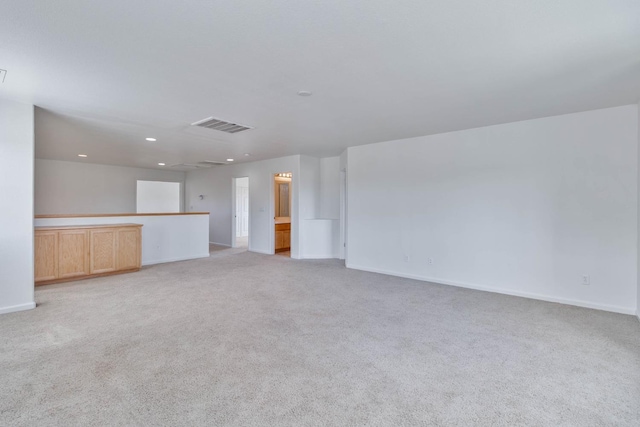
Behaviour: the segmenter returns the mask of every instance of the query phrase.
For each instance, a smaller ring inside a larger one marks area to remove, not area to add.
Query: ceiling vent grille
[[[229,122],[221,119],[210,117],[191,124],[191,125],[209,129],[216,130],[232,134],[252,129],[251,127]]]
[[[191,168],[207,168],[215,166],[224,165],[228,164],[226,162],[206,160],[194,163],[186,163],[176,164],[170,165],[170,167]]]
[[[223,165],[227,164],[226,162],[218,161],[205,160],[205,161],[198,162],[198,165],[205,166],[210,166]]]

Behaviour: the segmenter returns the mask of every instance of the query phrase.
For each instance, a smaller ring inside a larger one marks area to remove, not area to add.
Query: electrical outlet
[[[433,265],[433,258],[428,258],[427,261],[429,265]]]
[[[588,275],[583,275],[582,278],[582,284],[585,285],[590,285],[590,276]]]
[[[410,260],[410,259],[409,255],[404,255],[404,262],[409,262]]]

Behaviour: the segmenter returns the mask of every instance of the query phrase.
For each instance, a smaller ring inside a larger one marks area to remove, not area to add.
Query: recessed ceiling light
[[[78,157],[81,157],[85,158],[88,156],[85,154],[78,154]]]
[[[233,158],[229,158],[225,160],[228,162],[232,162],[235,160]]]
[[[159,166],[165,166],[165,163],[158,163]]]
[[[301,90],[296,93],[300,96],[307,96],[307,97],[312,95],[312,92],[304,90]]]
[[[148,141],[153,142],[157,141],[156,140],[156,138],[153,138],[149,137],[145,139]]]

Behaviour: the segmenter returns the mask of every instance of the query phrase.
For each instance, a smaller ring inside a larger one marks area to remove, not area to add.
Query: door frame
[[[239,177],[232,177],[232,185],[231,216],[231,247],[236,249],[237,245],[236,243],[237,225],[237,180],[240,179],[246,178],[248,183],[249,193],[250,191],[250,181],[248,176],[241,176]],[[251,210],[249,205],[248,214],[248,222],[247,226],[248,230],[248,240],[250,239],[251,233]]]
[[[347,255],[347,182],[347,173],[346,168],[340,171],[340,218],[339,258],[346,261]]]
[[[298,229],[298,213],[294,211],[294,198],[297,203],[298,201],[297,196],[295,196],[295,181],[297,174],[286,167],[285,170],[272,171],[270,174],[269,187],[269,200],[268,209],[271,226],[269,228],[269,236],[270,244],[268,254],[275,255],[275,192],[277,188],[276,183],[276,175],[280,173],[292,173],[291,180],[289,184],[289,199],[290,219],[291,223],[290,228],[290,248],[291,258],[293,258],[294,250],[294,246],[296,250],[295,254],[299,254],[298,241],[293,239],[294,228]]]

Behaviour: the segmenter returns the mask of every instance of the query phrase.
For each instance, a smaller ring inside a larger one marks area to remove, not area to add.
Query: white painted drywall
[[[636,315],[640,321],[640,195],[638,198],[638,238],[638,251],[637,268],[636,272],[638,277],[636,295],[637,293],[637,298]],[[638,114],[637,119],[637,124],[636,128],[638,144],[639,149],[638,154],[639,154],[638,161],[638,181],[639,179],[638,188],[640,192],[640,102],[637,106],[637,110]]]
[[[348,150],[346,150],[339,156],[340,178],[340,221],[338,242],[339,254],[339,259],[345,259],[345,264],[347,257],[347,250],[348,246],[347,241],[347,221],[348,199],[347,195],[348,185],[348,173],[347,169],[348,163]]]
[[[348,267],[613,311],[631,314],[636,312],[637,295],[638,185],[638,106],[620,107],[348,148]],[[590,276],[591,285],[581,284],[584,273]]]
[[[34,121],[34,106],[0,99],[0,192],[2,203],[0,210],[0,314],[34,308],[33,219]]]
[[[209,227],[209,217],[206,213],[198,215],[132,216],[76,218],[39,218],[35,220],[35,226],[55,226],[78,225],[111,224],[129,223],[142,224],[142,264],[146,265],[185,260],[189,259],[209,257],[209,249],[208,235]]]
[[[35,159],[35,214],[41,214],[132,213],[136,212],[136,184],[138,180],[178,182],[184,186],[185,173],[183,172],[136,168],[41,159]],[[184,197],[180,196],[182,210]]]
[[[339,215],[339,157],[321,159],[309,156],[300,156],[300,170],[301,180],[300,207],[302,222],[301,236],[300,257],[309,259],[320,258],[338,258],[338,253],[337,239],[339,235],[339,223],[337,219]]]
[[[188,211],[205,211],[210,212],[209,242],[230,246],[232,235],[232,178],[248,177],[250,182],[249,195],[250,223],[249,250],[257,252],[270,254],[274,252],[274,173],[289,172],[293,173],[292,182],[291,250],[292,258],[300,258],[299,249],[300,243],[299,230],[300,156],[290,156],[268,160],[234,164],[187,172],[186,177],[186,206]],[[200,201],[199,195],[205,196]]]
[[[318,218],[320,205],[320,159],[315,157],[300,155],[300,188],[304,190],[300,194],[300,209],[301,219],[311,219]]]
[[[300,258],[313,259],[338,258],[338,253],[334,238],[338,234],[339,228],[339,220],[333,219],[308,219],[302,221],[303,230],[302,230],[306,243],[303,247],[305,251]]]
[[[339,219],[340,213],[340,157],[337,156],[320,159],[320,202],[319,217],[326,219]]]
[[[136,213],[176,213],[180,212],[181,199],[180,194],[180,190],[181,184],[177,182],[151,181],[138,180],[136,192]]]

